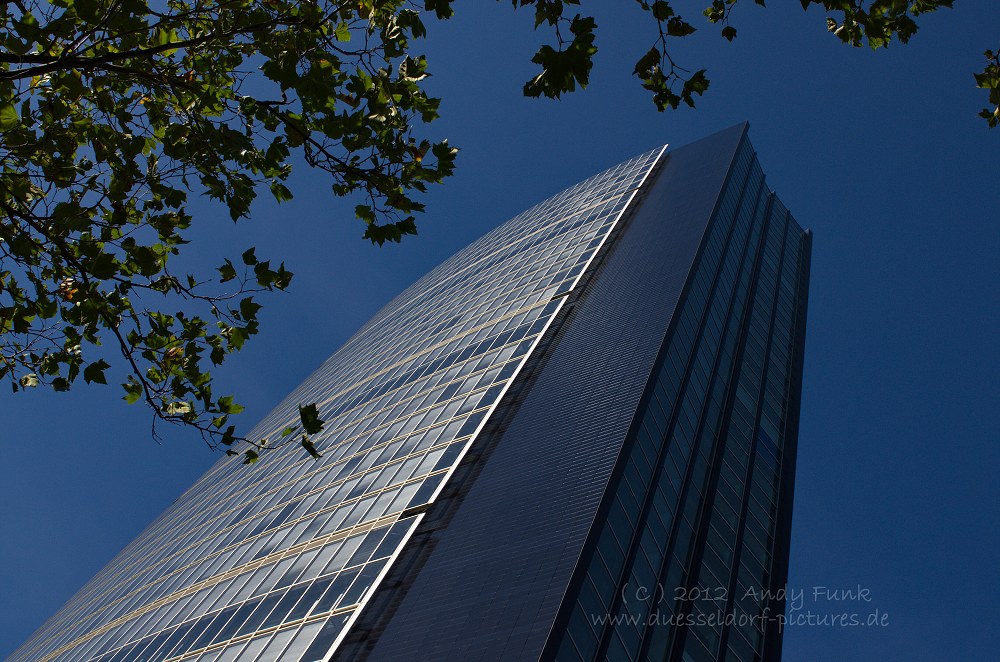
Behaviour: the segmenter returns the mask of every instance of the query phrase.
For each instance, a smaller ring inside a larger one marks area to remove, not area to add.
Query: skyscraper
[[[294,422],[298,403],[318,402],[327,427],[314,440],[323,457],[316,462],[292,447],[267,453],[251,468],[222,459],[13,654],[11,660],[197,660],[201,662],[293,660],[754,660],[780,657],[782,598],[787,566],[803,347],[810,239],[768,188],[742,124],[679,149],[658,148],[578,184],[513,218],[443,263],[384,308],[252,431],[266,437]]]

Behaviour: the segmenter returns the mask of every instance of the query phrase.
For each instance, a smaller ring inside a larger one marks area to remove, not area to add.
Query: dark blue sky
[[[911,44],[879,52],[845,47],[825,32],[824,15],[789,2],[762,9],[741,4],[735,20],[741,34],[732,45],[706,33],[677,51],[681,62],[708,68],[713,85],[697,109],[658,114],[631,74],[634,60],[654,42],[653,28],[626,2],[597,15],[599,56],[590,88],[553,103],[519,96],[538,39],[528,12],[512,13],[508,3],[459,6],[455,20],[430,26],[430,88],[443,99],[442,118],[427,132],[461,147],[457,175],[430,195],[417,237],[378,250],[364,243],[348,202],[333,200],[323,179],[300,168],[294,182],[295,200],[284,205],[260,204],[252,221],[233,229],[224,211],[204,203],[197,212],[211,229],[202,236],[233,255],[256,243],[259,255],[283,257],[297,274],[290,294],[271,297],[264,312],[264,330],[222,374],[246,405],[248,428],[396,293],[459,248],[530,205],[592,174],[667,141],[678,146],[746,119],[770,184],[815,238],[789,586],[806,591],[803,609],[822,614],[879,611],[889,616],[886,627],[798,626],[785,636],[787,660],[996,660],[995,619],[999,615],[1000,449],[995,419],[1000,407],[1000,189],[997,164],[1000,129],[990,132],[975,114],[987,101],[971,80],[986,48],[999,48],[1000,5],[993,0],[961,0],[954,10],[928,16]],[[216,459],[194,434],[164,429],[162,445],[151,442],[146,412],[120,402],[120,387],[82,388],[68,395],[33,393],[0,399],[6,467],[0,486],[0,657],[12,651]],[[869,588],[871,602],[813,601],[815,586]]]

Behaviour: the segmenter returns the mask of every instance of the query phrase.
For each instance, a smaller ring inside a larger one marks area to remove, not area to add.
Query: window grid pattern
[[[265,453],[252,469],[222,459],[110,563],[12,656],[11,660],[213,660],[321,659],[342,635],[420,516],[402,516],[434,498],[534,345],[612,229],[665,148],[659,148],[586,180],[528,210],[449,259],[392,301],[250,433],[267,439],[294,422],[298,402],[318,402],[327,424],[314,441],[323,458],[313,462],[294,447]]]
[[[761,650],[763,624],[728,628],[673,626],[674,619],[698,619],[715,611],[758,616],[767,605],[758,601],[675,600],[675,587],[694,588],[700,596],[744,596],[750,587],[768,588],[792,355],[802,230],[764,184],[764,177],[751,147],[745,140],[733,163],[728,183],[710,225],[699,260],[665,351],[662,366],[649,387],[648,402],[637,415],[634,437],[615,488],[610,494],[606,520],[597,532],[557,650],[558,661],[651,659],[718,660],[754,660]],[[645,600],[625,590],[646,587]]]

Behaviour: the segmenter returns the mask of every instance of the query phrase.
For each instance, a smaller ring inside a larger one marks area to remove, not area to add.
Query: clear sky
[[[682,63],[706,67],[713,84],[697,109],[658,114],[631,74],[633,63],[654,42],[653,27],[629,2],[597,3],[599,52],[590,87],[556,102],[521,98],[521,84],[532,74],[531,55],[545,34],[532,32],[532,15],[488,2],[461,3],[452,22],[430,24],[430,88],[444,99],[441,118],[427,132],[461,147],[456,176],[432,192],[417,237],[380,249],[365,244],[349,203],[332,199],[322,178],[299,169],[290,203],[258,205],[253,220],[233,229],[225,211],[205,203],[196,212],[209,229],[201,238],[233,255],[256,243],[259,255],[284,258],[296,274],[291,293],[269,297],[261,332],[221,375],[247,406],[246,427],[261,417],[388,300],[450,254],[528,206],[596,172],[663,143],[681,145],[746,119],[770,186],[815,235],[789,585],[805,592],[803,610],[888,614],[885,627],[797,626],[785,633],[786,660],[995,660],[1000,580],[1000,493],[997,415],[1000,410],[1000,190],[997,161],[1000,133],[975,116],[987,98],[972,82],[986,48],[1000,49],[1000,4],[993,0],[959,0],[955,9],[927,17],[910,45],[877,52],[847,48],[825,32],[825,16],[793,2],[773,2],[767,10],[741,2],[735,21],[740,33],[733,45],[706,33],[677,51]],[[67,394],[34,393],[0,398],[4,470],[0,491],[0,658],[14,649],[217,459],[193,433],[164,429],[161,445],[151,440],[147,412],[120,402],[120,387],[86,388]],[[870,602],[813,599],[814,587],[869,589]],[[196,247],[200,259],[217,253]]]

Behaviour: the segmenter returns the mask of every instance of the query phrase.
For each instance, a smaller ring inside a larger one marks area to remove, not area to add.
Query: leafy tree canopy
[[[247,217],[259,192],[267,191],[280,202],[293,197],[286,184],[293,158],[326,172],[333,196],[354,196],[365,237],[379,244],[416,233],[414,214],[423,210],[419,195],[452,173],[457,149],[422,136],[437,115],[439,100],[424,92],[427,59],[415,52],[415,41],[426,36],[424,20],[445,20],[453,14],[453,0],[52,0],[14,0],[0,8],[0,375],[17,391],[42,385],[64,392],[78,381],[103,384],[112,359],[126,368],[125,400],[146,403],[155,419],[195,427],[212,447],[240,445],[245,461],[254,462],[269,440],[243,438],[229,418],[243,409],[231,396],[214,392],[212,371],[258,331],[259,292],[287,289],[293,274],[250,248],[213,269],[185,274],[174,269],[193,221],[187,207],[192,195],[207,195],[221,202],[234,222]],[[513,7],[534,11],[535,27],[550,30],[555,42],[541,46],[532,59],[539,72],[523,86],[526,96],[556,98],[587,84],[595,53],[596,20],[578,12],[580,0],[512,0]],[[638,52],[634,72],[659,110],[694,104],[710,85],[705,70],[686,71],[669,56],[672,44],[697,30],[670,2],[637,0],[649,18],[650,49]],[[800,0],[804,10],[815,4],[828,12],[827,28],[845,44],[878,48],[912,38],[920,15],[952,4],[952,0]],[[1000,120],[1000,54],[986,51],[986,68],[974,80],[989,93],[990,107],[980,113],[994,127]],[[702,14],[730,42],[737,36],[733,13],[738,0],[712,0]],[[285,442],[301,429],[304,450],[318,455],[309,440],[324,424],[315,405],[302,405],[299,425],[282,432]]]

